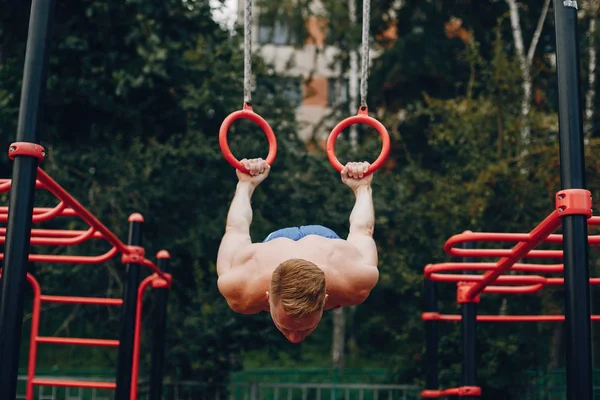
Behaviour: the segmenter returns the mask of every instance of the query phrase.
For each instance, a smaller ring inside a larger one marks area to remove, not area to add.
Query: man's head
[[[276,326],[291,343],[299,343],[315,330],[321,319],[326,298],[325,273],[314,264],[308,261],[300,259],[290,259],[280,264],[272,274],[269,295],[270,311],[273,321]]]

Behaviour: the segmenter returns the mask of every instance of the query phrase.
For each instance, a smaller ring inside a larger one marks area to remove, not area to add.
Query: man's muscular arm
[[[251,205],[251,197],[255,187],[250,181],[239,181],[236,190],[235,194],[230,206],[227,218],[225,232],[220,245],[217,258],[217,273],[219,277],[225,274],[231,269],[234,255],[242,248],[252,243],[250,235],[250,226],[252,221],[253,213]]]
[[[378,261],[378,257],[376,245],[373,239],[375,220],[374,209],[372,197],[372,188],[369,186],[360,186],[354,190],[356,198],[355,204],[351,213],[349,220],[350,224],[348,242],[352,243],[360,252],[363,257],[363,261],[367,264],[371,266],[377,267]]]
[[[251,204],[251,197],[257,185],[268,176],[270,166],[260,158],[255,160],[241,160],[245,167],[250,171],[248,175],[237,170],[239,181],[228,213],[225,232],[219,248],[217,260],[218,288],[234,311],[242,313],[251,313],[258,312],[253,305],[248,303],[247,283],[251,278],[252,271],[246,271],[242,268],[235,268],[234,261],[237,254],[243,249],[252,244],[250,233],[250,228],[253,214]],[[237,260],[242,263],[248,260]]]
[[[342,181],[352,189],[356,198],[355,204],[349,218],[350,226],[347,241],[357,249],[361,256],[361,262],[355,265],[350,272],[348,286],[353,291],[355,304],[364,301],[379,279],[377,247],[373,238],[375,219],[371,183],[373,178],[372,174],[364,175],[370,164],[366,163],[348,163],[341,173]]]

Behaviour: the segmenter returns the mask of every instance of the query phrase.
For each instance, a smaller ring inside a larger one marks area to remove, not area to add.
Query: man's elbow
[[[350,234],[361,235],[372,237],[374,233],[374,224],[372,223],[352,223],[351,221],[350,228]]]
[[[242,314],[251,314],[246,304],[242,302],[234,300],[231,300],[227,299],[227,302],[229,306],[234,312]]]
[[[248,232],[250,224],[249,220],[243,217],[239,217],[237,218],[229,218],[226,222],[225,228],[225,232],[235,232],[244,233]]]
[[[242,314],[251,314],[255,313],[250,306],[250,304],[246,301],[244,301],[240,298],[236,298],[224,296],[227,303],[231,310],[237,313]]]

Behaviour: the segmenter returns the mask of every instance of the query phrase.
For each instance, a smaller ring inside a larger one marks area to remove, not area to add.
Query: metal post
[[[463,356],[461,380],[461,386],[477,386],[477,359],[476,355],[477,339],[476,333],[477,323],[477,303],[475,302],[461,304],[462,323],[461,321],[461,331]],[[473,249],[475,246],[474,242],[464,243],[463,247],[467,249]],[[463,396],[462,399],[467,400],[479,400],[480,396]],[[463,258],[465,262],[473,262],[474,258],[467,257]],[[468,273],[466,270],[464,273]]]
[[[120,342],[118,350],[118,358],[116,384],[115,400],[129,400],[131,387],[134,339],[135,333],[135,325],[137,306],[137,293],[140,280],[140,265],[136,263],[126,263],[127,277],[127,284],[124,291],[121,332],[120,333]],[[142,226],[144,220],[140,214],[132,214],[129,218],[130,228],[129,233],[128,244],[132,246],[141,246]]]
[[[562,218],[564,242],[565,305],[567,394],[568,400],[592,400],[592,362],[590,306],[589,271],[586,216],[581,215],[569,215]],[[559,105],[559,126],[561,169],[562,189],[585,189],[585,176],[580,79],[579,41],[577,31],[577,1],[554,0],[556,36],[557,70]]]
[[[157,309],[154,321],[153,333],[154,333],[151,357],[151,368],[150,379],[149,400],[162,400],[164,361],[166,330],[166,319],[169,288],[161,288],[153,290],[157,292],[155,295],[157,304]],[[168,273],[170,257],[169,253],[163,250],[157,254],[158,262],[158,266],[162,272]]]
[[[437,321],[425,321],[426,345],[426,365],[425,388],[428,390],[437,390],[439,385],[438,380],[438,372],[437,368],[438,360],[438,346]],[[438,312],[437,303],[436,282],[426,278],[424,286],[426,300],[425,311],[428,312]]]
[[[32,156],[16,156],[14,162],[5,248],[0,309],[0,399],[14,399],[16,395],[19,354],[21,339],[23,312],[23,295],[26,278],[35,192],[35,182],[38,164],[38,159]],[[49,40],[55,0],[33,0],[31,7],[17,130],[17,142],[37,143],[39,126],[46,81]]]

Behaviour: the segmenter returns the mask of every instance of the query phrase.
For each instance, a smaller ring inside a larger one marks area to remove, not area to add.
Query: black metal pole
[[[461,308],[462,319],[461,326],[461,331],[463,356],[461,380],[461,386],[477,386],[477,359],[476,355],[477,339],[476,333],[477,323],[477,302],[471,302],[469,303],[462,303]],[[464,243],[463,247],[467,249],[473,249],[475,246],[474,242]],[[460,399],[471,400],[479,400],[480,396],[464,396]],[[473,262],[474,258],[465,257],[464,262]],[[466,270],[464,273],[468,273]]]
[[[439,385],[438,378],[438,344],[437,321],[425,321],[426,345],[426,364],[425,389],[430,390],[437,390]],[[426,297],[425,312],[437,312],[437,300],[436,285],[435,281],[426,279],[424,283],[425,297]]]
[[[162,400],[164,362],[166,334],[166,324],[167,308],[169,288],[153,289],[157,291],[156,298],[157,309],[154,321],[153,333],[154,333],[151,357],[150,388],[149,393],[149,400]],[[158,266],[163,272],[168,273],[170,257],[169,252],[162,251],[157,254],[158,262]]]
[[[23,297],[26,278],[35,192],[35,182],[38,164],[38,158],[31,156],[16,156],[14,162],[5,248],[0,306],[0,399],[14,399],[16,394],[19,354],[21,339],[23,312]],[[17,130],[17,142],[37,143],[41,112],[46,82],[49,40],[54,6],[54,0],[32,0],[26,51]]]
[[[118,354],[115,400],[129,400],[130,396],[132,372],[134,338],[135,332],[135,319],[137,308],[137,293],[140,280],[140,265],[136,263],[126,263],[127,279],[127,283],[125,287],[123,299],[122,321]],[[134,246],[141,246],[143,217],[137,213],[129,217],[130,226],[128,244]]]
[[[592,400],[592,362],[588,249],[587,242],[587,224],[586,217],[582,215],[569,215],[562,218],[565,282],[565,315],[567,363],[567,400]],[[585,189],[585,170],[583,140],[580,76],[579,43],[577,31],[577,1],[554,0],[556,38],[557,72],[558,79],[561,180],[563,189]]]
[[[461,305],[462,322],[461,326],[462,332],[462,342],[463,356],[461,380],[461,386],[477,386],[477,372],[476,349],[476,330],[477,324],[476,320],[477,312],[477,303],[465,303]],[[479,400],[480,396],[468,396],[460,398],[467,400]]]

